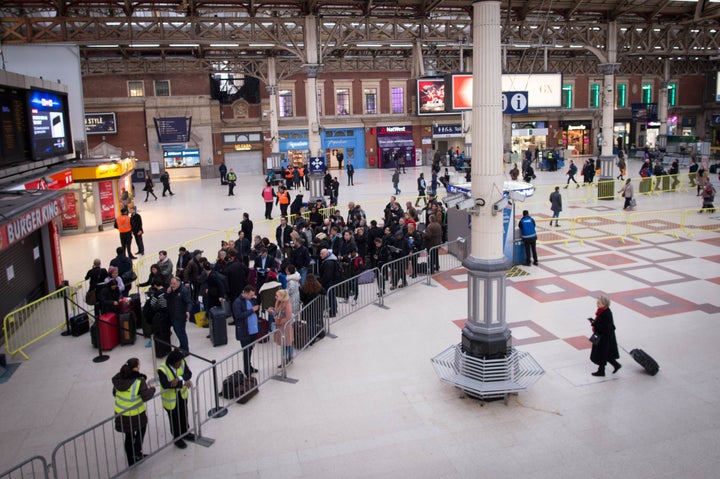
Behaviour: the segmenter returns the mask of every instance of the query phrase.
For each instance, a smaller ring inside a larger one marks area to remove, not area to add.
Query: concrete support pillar
[[[600,173],[598,180],[598,198],[608,200],[614,199],[615,191],[615,186],[613,181],[614,173],[615,157],[613,153],[614,139],[613,129],[614,125],[614,104],[615,98],[614,75],[619,68],[617,61],[617,26],[615,22],[610,22],[608,29],[607,63],[599,65],[604,76],[604,87],[602,109],[602,131],[601,154],[599,159]]]
[[[322,66],[319,62],[319,49],[317,37],[317,21],[316,17],[312,15],[305,16],[305,43],[306,63],[304,67],[308,77],[305,83],[305,92],[308,128],[309,157],[324,157],[320,133],[320,124],[318,108],[317,83],[317,74]]]
[[[473,102],[471,126],[471,134],[473,150],[472,193],[478,204],[472,218],[470,254],[462,263],[468,270],[468,320],[462,332],[462,347],[464,352],[472,356],[486,358],[502,357],[509,351],[511,344],[511,334],[505,319],[505,275],[512,263],[504,257],[502,244],[503,228],[503,214],[493,214],[492,204],[502,198],[504,181],[503,172],[503,122],[501,104],[501,42],[500,1],[491,0],[473,2]]]
[[[660,123],[659,132],[661,139],[660,146],[666,146],[666,138],[662,138],[668,134],[668,127],[667,123],[668,115],[668,89],[670,78],[670,65],[668,60],[665,59],[663,77],[660,83],[660,88],[658,94],[658,118]]]
[[[267,90],[269,94],[270,112],[269,114],[271,143],[271,153],[275,154],[280,152],[279,145],[279,134],[278,113],[277,109],[278,103],[277,92],[278,94],[276,67],[275,57],[270,57],[268,60],[268,81]]]

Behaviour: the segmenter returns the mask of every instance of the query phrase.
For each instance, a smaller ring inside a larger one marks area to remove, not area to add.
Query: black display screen
[[[33,159],[43,159],[58,156],[72,152],[72,144],[70,132],[67,95],[57,92],[33,89],[28,92],[28,109],[31,126],[30,130],[31,146]]]
[[[26,90],[16,89],[9,87],[0,87],[0,164],[5,166],[29,160],[28,137],[25,102]]]

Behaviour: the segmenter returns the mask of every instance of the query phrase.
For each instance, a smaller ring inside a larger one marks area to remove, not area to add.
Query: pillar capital
[[[311,78],[317,78],[317,75],[319,71],[323,68],[323,64],[306,64],[302,66],[303,68],[306,72],[308,77]]]
[[[269,95],[277,95],[278,88],[277,85],[267,85],[266,87],[266,91],[267,91]]]
[[[620,69],[621,64],[619,63],[602,63],[604,64],[599,64],[599,67],[601,71],[604,75],[611,75],[619,71]]]

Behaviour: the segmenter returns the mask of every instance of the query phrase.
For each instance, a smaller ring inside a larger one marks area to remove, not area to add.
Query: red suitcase
[[[118,314],[111,312],[110,313],[106,313],[101,316],[98,321],[98,327],[101,349],[104,351],[110,351],[120,343],[120,337],[118,325]]]

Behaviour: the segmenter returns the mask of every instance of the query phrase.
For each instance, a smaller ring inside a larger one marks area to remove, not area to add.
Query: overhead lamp
[[[362,42],[355,44],[359,47],[370,47],[368,48],[376,47],[380,47],[383,45],[379,43]]]
[[[120,46],[117,44],[97,44],[93,45],[87,45],[88,48],[117,48]]]
[[[390,43],[390,47],[395,48],[412,48],[412,44],[408,43]]]
[[[131,43],[128,47],[135,48],[157,48],[161,45],[157,44],[152,44],[148,43],[148,44],[135,43]]]
[[[239,43],[214,43],[216,44],[211,43],[209,47],[220,48],[234,48],[239,47]]]
[[[183,48],[194,47],[199,47],[199,44],[195,43],[187,43],[183,44],[169,44],[169,47]]]
[[[254,48],[268,48],[273,47],[276,45],[272,43],[251,43],[250,42],[249,47]]]

